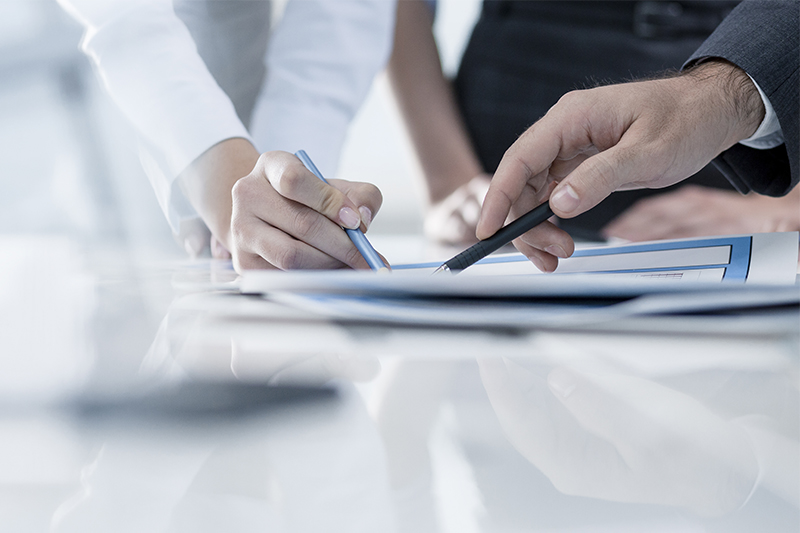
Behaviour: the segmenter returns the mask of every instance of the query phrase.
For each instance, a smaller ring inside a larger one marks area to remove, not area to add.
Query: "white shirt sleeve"
[[[114,101],[134,126],[147,149],[143,161],[159,202],[176,234],[181,233],[181,222],[198,216],[175,184],[175,177],[208,148],[225,139],[237,137],[249,138],[249,134],[239,119],[229,98],[219,87],[204,64],[186,27],[175,15],[171,0],[59,0],[62,6],[83,24],[86,30],[81,46],[93,62],[101,79]]]
[[[266,80],[252,118],[251,132],[259,151],[283,150],[293,152],[301,149],[306,150],[324,175],[335,175],[341,149],[349,124],[368,93],[375,76],[385,65],[391,52],[396,4],[395,0],[289,0],[282,19],[275,30],[268,48],[266,62],[267,69]]]
[[[774,109],[766,95],[755,80],[748,74],[751,80],[757,89],[765,108],[765,116],[758,128],[753,135],[746,139],[740,141],[740,144],[755,149],[767,149],[776,147],[784,143],[784,139],[781,127]]]
[[[81,47],[91,59],[112,98],[135,127],[143,142],[142,161],[171,227],[182,243],[198,232],[197,214],[181,191],[175,177],[208,148],[226,139],[240,137],[251,141],[262,151],[307,149],[323,172],[333,176],[347,127],[363,101],[377,72],[384,66],[391,51],[396,0],[290,0],[271,40],[266,57],[267,75],[252,121],[253,139],[237,116],[233,105],[207,69],[186,26],[174,13],[172,0],[58,0],[87,28]]]

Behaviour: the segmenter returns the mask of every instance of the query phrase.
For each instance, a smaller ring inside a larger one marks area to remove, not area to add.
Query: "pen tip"
[[[440,272],[449,272],[450,270],[447,264],[442,264],[442,265],[435,269],[432,274],[436,274]]]

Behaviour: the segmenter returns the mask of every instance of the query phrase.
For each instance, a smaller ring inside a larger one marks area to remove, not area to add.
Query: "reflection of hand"
[[[518,217],[548,198],[555,215],[570,219],[592,208],[615,190],[647,187],[658,188],[676,183],[695,173],[721,152],[754,133],[764,114],[764,108],[756,88],[743,71],[725,62],[709,61],[683,75],[665,79],[615,85],[568,93],[510,147],[499,166],[486,197],[477,231],[478,238],[486,238],[502,226],[508,215]],[[536,258],[552,271],[557,265],[557,245],[566,253],[572,253],[571,239],[551,225],[542,224],[514,242],[517,248],[530,258]]]
[[[187,313],[172,311],[166,317],[153,344],[155,351],[165,351],[180,367],[182,373],[193,378],[217,380],[234,378],[243,381],[274,384],[320,385],[336,378],[357,382],[370,380],[380,372],[380,363],[375,355],[358,351],[348,340],[344,331],[336,325],[323,323],[313,324],[305,323],[289,324],[284,322],[270,323],[266,322],[236,323],[221,321],[218,316],[207,316],[196,312],[199,305],[218,306],[223,301],[210,296],[205,304],[195,297],[187,306],[195,308]],[[246,312],[254,313],[258,316],[257,306],[247,308]]]
[[[330,185],[324,183],[303,166],[295,156],[282,152],[271,152],[262,155],[251,173],[237,181],[232,191],[233,210],[231,219],[232,249],[234,264],[237,269],[274,268],[287,269],[352,267],[366,270],[369,266],[341,227],[366,230],[382,202],[381,194],[374,185],[340,180],[329,180]]]
[[[231,344],[232,348],[230,368],[235,376],[242,381],[265,381],[271,384],[288,384],[311,385],[323,384],[335,378],[339,378],[355,382],[366,382],[374,378],[380,370],[380,363],[374,355],[351,353],[329,353],[321,352],[312,354],[278,353],[270,350],[264,342],[240,341],[233,339]]]
[[[512,444],[547,476],[558,490],[567,494],[592,497],[621,502],[663,504],[682,506],[703,514],[721,514],[735,510],[746,501],[757,479],[758,467],[750,440],[740,427],[719,417],[693,398],[644,379],[626,376],[583,376],[563,368],[552,370],[546,381],[513,363],[492,359],[480,362],[482,380],[499,419]]]
[[[688,185],[673,192],[644,199],[639,201],[615,219],[603,229],[604,236],[620,238],[635,241],[691,237],[709,235],[742,234],[781,231],[800,231],[800,188],[796,188],[783,198],[771,198],[752,194],[745,196],[735,192]]]
[[[462,245],[476,242],[475,231],[480,214],[480,210],[490,182],[490,176],[482,174],[458,188],[443,200],[433,205],[425,218],[424,231],[427,238],[445,244]]]

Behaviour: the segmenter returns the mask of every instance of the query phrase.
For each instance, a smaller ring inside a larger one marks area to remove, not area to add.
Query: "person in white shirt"
[[[277,25],[270,31],[270,1],[262,0],[59,0],[60,4],[87,28],[81,47],[89,55],[112,98],[135,127],[143,143],[143,163],[172,229],[194,253],[203,248],[210,229],[215,256],[230,252],[236,269],[369,267],[340,227],[367,229],[383,200],[376,186],[329,179],[331,185],[323,184],[289,153],[305,148],[325,175],[333,175],[346,128],[365,97],[375,74],[386,64],[391,48],[396,3],[389,0],[289,0]]]

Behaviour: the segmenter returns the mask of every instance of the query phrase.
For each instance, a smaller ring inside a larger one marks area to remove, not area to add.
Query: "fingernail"
[[[571,373],[562,369],[554,369],[548,376],[548,385],[554,393],[563,398],[567,398],[575,389],[577,386],[577,382]]]
[[[348,207],[342,207],[339,212],[339,221],[345,228],[354,229],[358,228],[360,226],[361,220],[354,210]]]
[[[545,251],[557,257],[562,258],[567,258],[568,256],[564,249],[561,246],[553,244],[545,248]]]
[[[368,230],[371,223],[372,217],[372,212],[368,207],[364,206],[359,206],[359,212],[361,215],[361,220],[365,225]]]
[[[568,183],[559,188],[553,195],[550,200],[553,207],[565,213],[570,213],[578,208],[580,203],[580,199],[572,187]]]

